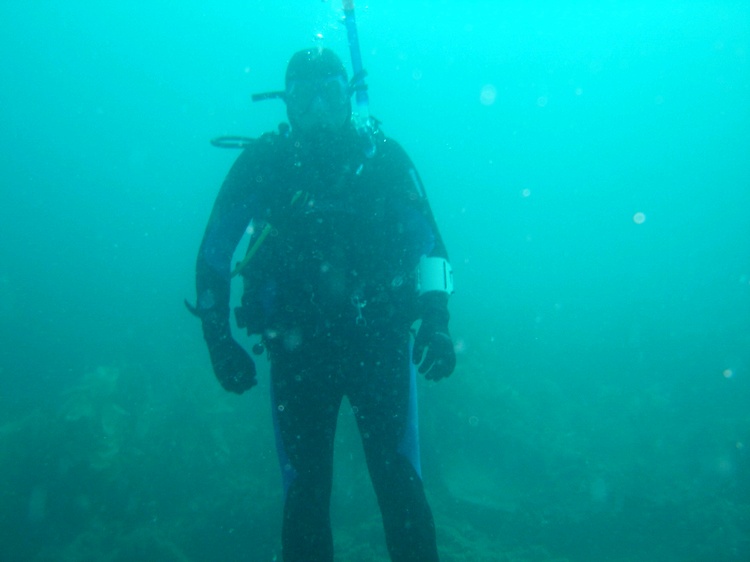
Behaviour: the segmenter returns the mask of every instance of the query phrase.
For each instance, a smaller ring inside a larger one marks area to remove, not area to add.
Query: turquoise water
[[[389,0],[357,4],[364,63],[369,72],[371,111],[410,153],[422,175],[454,265],[457,289],[450,306],[459,362],[454,376],[438,384],[420,383],[423,468],[444,561],[735,561],[750,559],[750,394],[750,8],[745,2],[551,2],[427,1],[407,3]],[[0,6],[0,173],[0,560],[272,560],[279,556],[280,486],[269,417],[267,365],[261,360],[259,386],[240,398],[225,394],[213,378],[198,327],[181,303],[193,297],[193,263],[213,198],[236,153],[209,147],[208,139],[221,134],[260,135],[286,118],[280,102],[250,103],[250,94],[281,88],[285,63],[293,51],[318,42],[346,56],[346,38],[338,2],[94,2],[51,1]],[[386,561],[377,509],[351,417],[344,407],[338,439],[333,512],[338,561]]]

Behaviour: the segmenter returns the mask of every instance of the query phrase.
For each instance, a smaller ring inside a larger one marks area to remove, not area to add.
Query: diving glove
[[[208,345],[208,349],[214,373],[224,389],[230,392],[240,394],[256,385],[256,368],[254,362],[242,346],[230,336]]]
[[[214,373],[224,389],[230,392],[240,394],[256,385],[256,370],[254,362],[246,351],[231,335],[231,330],[227,321],[221,320],[216,316],[206,314],[202,323],[204,338],[207,344]]]
[[[449,314],[447,308],[447,294],[432,291],[422,295],[422,321],[414,341],[412,360],[414,364],[419,365],[419,372],[425,375],[427,379],[437,381],[450,375],[454,370],[456,363],[456,359],[454,347],[448,328]]]

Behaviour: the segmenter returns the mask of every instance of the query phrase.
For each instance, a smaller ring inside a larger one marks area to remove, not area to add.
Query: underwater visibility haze
[[[355,3],[372,116],[406,148],[421,174],[454,269],[456,289],[449,306],[458,362],[454,375],[438,383],[419,380],[422,465],[443,561],[564,562],[718,562],[750,560],[750,4],[738,1],[375,1]],[[282,492],[270,418],[268,364],[259,358],[259,385],[240,397],[225,393],[213,376],[198,322],[186,312],[182,299],[194,300],[195,255],[216,193],[238,152],[210,147],[209,139],[222,135],[258,136],[287,119],[281,101],[251,102],[251,94],[281,89],[287,60],[296,50],[317,44],[336,50],[351,71],[340,2],[314,0],[278,2],[95,2],[46,0],[0,6],[0,335],[0,561],[279,561]],[[347,402],[340,412],[332,509],[337,561],[387,561],[379,512]],[[236,333],[249,349],[255,341]]]

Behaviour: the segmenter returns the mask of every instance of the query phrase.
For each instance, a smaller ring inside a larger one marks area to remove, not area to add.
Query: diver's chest
[[[285,229],[297,231],[307,236],[331,236],[349,239],[365,238],[389,228],[392,218],[392,203],[386,195],[387,186],[369,174],[358,175],[348,171],[342,174],[325,177],[317,174],[293,174],[282,179],[278,188],[266,194],[263,219],[273,224],[284,225]]]
[[[304,205],[291,211],[283,221],[288,227],[288,242],[295,246],[315,246],[319,248],[332,247],[346,247],[349,253],[372,252],[395,234],[397,227],[384,201],[380,198],[366,198],[351,194],[339,197],[311,195]]]

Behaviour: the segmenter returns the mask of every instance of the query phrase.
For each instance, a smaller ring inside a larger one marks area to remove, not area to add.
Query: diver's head
[[[341,132],[350,121],[351,113],[351,95],[346,72],[342,62],[334,52],[328,49],[317,47],[299,51],[293,55],[287,67],[286,74],[284,99],[287,106],[287,114],[293,129],[305,136],[315,136],[337,134]]]

